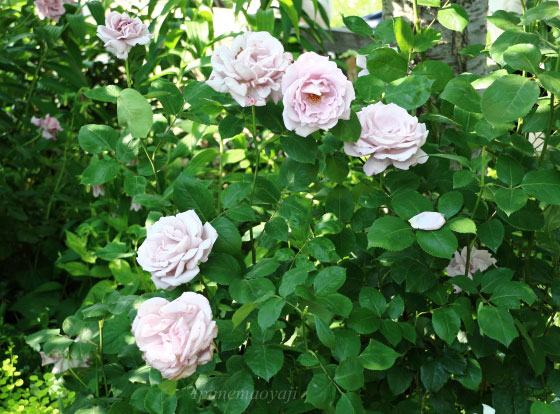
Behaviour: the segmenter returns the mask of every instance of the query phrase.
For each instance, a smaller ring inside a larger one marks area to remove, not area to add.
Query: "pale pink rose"
[[[65,14],[66,11],[63,4],[69,4],[73,2],[65,0],[35,0],[34,3],[38,15],[41,20],[48,18],[58,22],[61,16]]]
[[[494,259],[489,251],[481,249],[479,250],[473,247],[471,250],[469,268],[467,276],[471,279],[476,271],[484,271],[491,266],[496,264],[496,259]],[[456,251],[453,258],[445,269],[450,277],[461,275],[465,275],[467,258],[467,248],[465,245],[460,253]],[[462,290],[457,286],[455,286],[455,292],[459,292]]]
[[[46,114],[45,118],[37,118],[33,116],[31,119],[32,124],[38,127],[42,130],[42,137],[46,139],[56,141],[56,136],[57,132],[63,131],[63,130],[59,122],[56,118],[50,116],[50,114]]]
[[[148,365],[160,371],[163,377],[172,380],[176,380],[190,376],[195,372],[198,365],[206,364],[212,360],[213,346],[213,340],[217,335],[217,329],[208,300],[202,295],[192,292],[185,292],[178,298],[171,302],[159,297],[150,298],[141,305],[132,325],[132,332],[135,336],[137,346],[143,353],[143,357]]]
[[[369,75],[369,72],[367,68],[367,56],[358,54],[356,57],[356,67],[362,70],[358,73],[358,77]]]
[[[303,138],[320,129],[328,130],[336,125],[339,119],[349,120],[351,114],[350,105],[355,96],[352,84],[338,67],[335,62],[329,61],[328,57],[318,55],[313,52],[302,53],[295,63],[288,68],[282,81],[282,88],[284,108],[283,117],[286,128],[295,132]]]
[[[211,58],[212,72],[206,83],[218,92],[229,93],[242,107],[253,106],[263,106],[269,98],[276,102],[281,98],[281,81],[285,71],[293,59],[290,53],[285,52],[282,44],[267,32],[248,32],[236,37],[230,48],[222,46],[216,48]]]
[[[170,290],[193,279],[200,271],[198,264],[202,262],[206,262],[218,235],[213,226],[208,222],[203,225],[193,209],[173,216],[163,217],[147,229],[147,237],[138,250],[137,261],[143,269],[151,273],[153,282],[158,289]]]
[[[152,36],[149,32],[148,27],[138,18],[131,19],[126,13],[120,14],[116,12],[111,12],[106,16],[105,25],[97,26],[97,35],[103,42],[108,51],[115,55],[120,59],[127,59],[129,51],[136,45],[144,45],[150,42]]]
[[[404,108],[392,103],[386,105],[381,102],[367,106],[357,113],[362,129],[360,137],[357,142],[349,143],[344,143],[344,150],[346,154],[356,157],[370,156],[363,168],[366,175],[370,176],[381,173],[391,164],[398,169],[408,170],[411,166],[427,162],[428,155],[420,149],[425,142],[428,134],[425,124],[419,123],[417,118],[410,115]]]
[[[80,360],[69,357],[69,349],[67,349],[62,352],[53,351],[47,355],[41,351],[40,353],[42,361],[42,366],[53,364],[54,365],[51,372],[55,374],[67,371],[70,368],[85,367],[89,366],[89,357],[84,360]],[[80,338],[78,336],[73,342],[80,342]]]
[[[411,218],[409,222],[412,228],[427,231],[436,230],[440,229],[444,225],[446,221],[444,215],[438,212],[431,212],[427,211],[418,214]]]
[[[105,191],[103,185],[96,185],[92,187],[92,195],[96,198],[100,196],[104,196],[105,195]]]
[[[137,212],[140,210],[141,210],[142,206],[141,204],[135,202],[134,199],[135,198],[132,198],[131,203],[130,210]]]

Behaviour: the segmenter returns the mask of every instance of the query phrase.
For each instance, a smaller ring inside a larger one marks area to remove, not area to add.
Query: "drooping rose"
[[[45,118],[37,118],[33,116],[31,119],[32,124],[38,127],[42,130],[42,137],[46,139],[56,141],[56,136],[57,132],[63,131],[63,130],[59,122],[56,118],[50,116],[50,114],[46,114]]]
[[[137,212],[142,209],[142,205],[134,201],[134,198],[132,198],[131,203],[130,210]]]
[[[104,196],[105,194],[104,186],[102,185],[96,185],[92,187],[92,195],[96,198],[100,196]]]
[[[64,7],[64,3],[70,3],[70,1],[60,0],[35,0],[34,3],[38,15],[41,20],[48,18],[53,20],[58,23],[61,16],[65,14],[66,11]]]
[[[193,209],[174,216],[162,217],[147,230],[147,237],[138,250],[137,261],[143,269],[151,273],[152,280],[158,289],[170,290],[193,279],[199,272],[199,262],[206,262],[209,254],[218,236],[217,232],[210,223],[203,224]]]
[[[370,176],[381,173],[391,164],[398,169],[408,170],[411,166],[427,162],[428,155],[420,149],[425,144],[428,133],[425,124],[419,123],[417,118],[411,115],[404,109],[393,103],[385,104],[379,102],[368,106],[357,113],[362,129],[360,137],[357,142],[349,143],[344,143],[344,149],[346,154],[356,157],[370,156],[363,168],[366,175]]]
[[[418,214],[413,217],[409,220],[410,225],[415,229],[423,230],[427,231],[436,230],[440,229],[446,222],[444,215],[438,212],[431,212],[427,211]]]
[[[339,119],[350,119],[350,104],[355,97],[355,93],[352,84],[334,62],[329,61],[328,57],[318,55],[312,51],[302,54],[293,65],[288,68],[282,82],[282,88],[284,108],[283,117],[286,128],[295,132],[303,138],[320,129],[328,130],[336,125]]]
[[[484,271],[491,266],[496,264],[496,259],[494,259],[489,251],[481,249],[480,250],[473,247],[471,251],[469,263],[469,268],[467,276],[471,279],[476,271]],[[465,275],[467,259],[467,248],[465,245],[459,254],[458,251],[454,253],[454,256],[445,270],[447,271],[449,277],[452,277],[460,275]],[[455,286],[455,292],[459,292],[462,290],[457,286]]]
[[[369,71],[367,68],[367,56],[358,54],[356,57],[356,64],[357,68],[361,69],[358,73],[358,77],[369,75]]]
[[[67,371],[70,368],[85,367],[89,366],[89,357],[84,360],[81,360],[69,357],[69,348],[61,352],[55,351],[50,352],[47,356],[42,350],[40,353],[42,361],[41,365],[43,366],[52,364],[54,365],[51,372],[55,374]],[[73,342],[80,342],[80,338],[78,336]]]
[[[263,106],[269,98],[276,102],[281,98],[281,81],[285,71],[293,59],[290,53],[285,52],[282,44],[267,32],[247,32],[235,38],[230,48],[222,46],[216,48],[211,58],[212,72],[206,83],[218,92],[229,93],[242,106]]]
[[[152,37],[146,25],[138,18],[131,19],[126,13],[120,14],[116,12],[111,12],[106,16],[105,25],[97,26],[97,35],[103,42],[108,51],[115,55],[120,59],[127,59],[129,51],[136,45],[144,45],[148,43]]]
[[[143,353],[143,357],[148,365],[160,371],[163,377],[172,380],[188,377],[194,373],[198,365],[206,364],[212,360],[212,352],[213,340],[217,335],[217,329],[208,300],[202,295],[192,292],[185,292],[178,298],[171,302],[159,297],[150,298],[141,305],[132,325],[132,332],[135,336],[137,346]]]

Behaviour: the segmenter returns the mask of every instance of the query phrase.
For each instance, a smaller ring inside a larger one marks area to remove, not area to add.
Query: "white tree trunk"
[[[468,58],[459,54],[460,50],[469,45],[476,44],[486,44],[487,24],[486,18],[488,11],[488,0],[457,0],[456,3],[464,7],[469,16],[469,24],[463,33],[457,32],[446,29],[437,22],[431,27],[442,32],[442,42],[426,52],[426,59],[443,61],[452,67],[455,73],[467,72],[479,74],[485,74],[487,70],[486,58],[482,56],[475,58]],[[390,19],[394,17],[402,17],[412,23],[414,19],[412,0],[383,0],[383,19]],[[437,15],[437,8],[419,6],[419,15],[422,27],[427,27]]]

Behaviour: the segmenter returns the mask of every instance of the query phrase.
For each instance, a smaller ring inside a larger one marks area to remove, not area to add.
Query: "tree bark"
[[[437,19],[431,27],[442,32],[442,39],[440,43],[426,52],[426,59],[442,61],[450,65],[456,74],[467,72],[478,74],[487,74],[487,68],[486,57],[482,56],[471,58],[460,55],[459,51],[469,45],[478,44],[486,44],[487,23],[486,18],[488,11],[488,0],[458,0],[454,2],[464,7],[469,17],[469,23],[467,27],[462,33],[449,30],[440,25]],[[396,17],[402,17],[412,23],[414,19],[412,0],[382,0],[384,20]],[[436,18],[438,8],[419,6],[420,28],[425,28]]]

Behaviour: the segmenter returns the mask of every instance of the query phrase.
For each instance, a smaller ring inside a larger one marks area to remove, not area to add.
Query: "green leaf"
[[[446,227],[440,229],[435,231],[417,231],[416,236],[418,243],[422,249],[432,256],[448,259],[452,257],[458,246],[458,242],[456,237],[450,229]]]
[[[375,75],[370,74],[358,77],[355,82],[354,86],[358,95],[364,99],[364,100],[371,101],[379,99],[385,91],[385,83]]]
[[[242,240],[237,228],[230,220],[225,217],[218,217],[212,221],[212,225],[218,233],[218,237],[213,247],[213,251],[220,252],[235,253],[241,251]]]
[[[345,142],[356,142],[360,136],[361,132],[361,124],[356,114],[353,110],[351,113],[350,119],[348,120],[339,119],[339,120],[335,126],[329,130],[334,136]]]
[[[555,405],[552,405],[544,403],[540,401],[534,401],[531,406],[530,410],[530,414],[557,414],[558,410]]]
[[[318,171],[318,165],[316,164],[301,163],[296,161],[291,158],[288,158],[284,160],[280,169],[279,180],[281,185],[291,191],[306,191],[309,185],[316,179]]]
[[[352,216],[354,212],[354,203],[352,197],[352,193],[346,188],[342,186],[337,186],[329,191],[326,201],[325,205],[326,211],[331,212],[337,216],[341,220],[345,222],[349,221]]]
[[[532,44],[538,47],[539,39],[537,35],[533,33],[525,33],[517,28],[512,30],[507,30],[499,36],[490,48],[490,55],[495,62],[501,65],[506,65],[503,56],[506,50],[511,46],[517,44]]]
[[[504,53],[503,58],[506,63],[514,69],[517,70],[526,71],[530,73],[537,74],[540,70],[539,66],[541,58],[541,53],[538,47],[532,44],[517,44],[509,47]]]
[[[496,169],[499,179],[506,184],[510,186],[514,186],[518,185],[522,181],[524,174],[524,170],[520,162],[506,155],[503,155],[498,158],[496,165]]]
[[[426,60],[417,65],[413,70],[411,74],[418,76],[424,76],[434,81],[431,88],[432,92],[439,92],[443,91],[449,81],[454,79],[454,73],[451,67],[444,62],[432,60]]]
[[[383,371],[388,369],[394,364],[396,359],[401,355],[391,348],[371,338],[369,344],[359,357],[361,363],[366,369]]]
[[[474,88],[469,81],[462,77],[457,77],[448,82],[440,97],[445,100],[468,112],[481,113],[481,99],[479,93]]]
[[[537,6],[528,9],[526,13],[521,17],[521,23],[524,25],[528,25],[538,20],[543,20],[552,19],[560,15],[560,10],[554,2],[545,2]]]
[[[307,271],[299,268],[297,268],[288,270],[283,276],[279,289],[279,293],[282,297],[286,297],[293,293],[296,287],[305,283],[307,278]]]
[[[403,190],[394,196],[391,204],[396,214],[406,220],[408,220],[418,214],[427,211],[432,211],[432,205],[429,199],[414,191]]]
[[[378,219],[373,223],[368,232],[368,242],[369,246],[378,247],[388,250],[395,251],[400,251],[412,245],[415,239],[415,237],[409,225],[402,219],[392,216],[385,216]]]
[[[440,7],[441,5],[441,0],[418,0],[417,3],[419,5],[431,7]]]
[[[192,177],[181,175],[176,180],[173,187],[174,200],[177,206],[180,211],[194,210],[203,222],[209,222],[215,213],[215,204],[213,196],[206,186]]]
[[[556,95],[560,95],[560,72],[544,72],[540,74],[539,73],[538,78],[543,87],[550,92]]]
[[[491,123],[498,124],[515,120],[526,115],[532,108],[536,102],[540,93],[540,89],[536,83],[530,79],[517,75],[506,75],[494,81],[486,90],[482,96],[481,101],[481,105],[482,111],[486,119]]]
[[[441,363],[434,361],[428,361],[422,365],[420,371],[421,380],[424,385],[426,389],[434,393],[440,391],[445,384],[448,380],[450,375]]]
[[[350,392],[342,394],[336,405],[335,414],[363,414],[364,410],[362,402],[359,394]]]
[[[326,346],[333,349],[336,344],[336,339],[333,332],[327,324],[316,315],[314,318],[315,323],[315,327],[319,340]]]
[[[478,312],[478,322],[483,333],[489,337],[498,341],[507,347],[509,347],[510,343],[519,335],[515,327],[514,321],[508,310],[503,308],[490,306],[480,306]]]
[[[136,90],[128,88],[123,90],[118,96],[117,105],[117,112],[119,125],[128,127],[133,138],[145,138],[150,131],[153,121],[153,116],[151,107],[145,97]]]
[[[225,209],[226,208],[231,208],[237,205],[250,195],[251,191],[251,183],[236,182],[231,184],[222,191],[221,197],[221,201]]]
[[[298,40],[300,39],[299,22],[299,17],[298,12],[295,7],[292,0],[279,0],[280,6],[286,13],[295,31],[296,36]]]
[[[389,388],[394,395],[399,395],[406,391],[410,386],[413,377],[412,372],[403,367],[399,365],[394,365],[387,373],[387,380]]]
[[[175,394],[171,396],[167,394],[160,389],[156,387],[157,388],[151,388],[147,393],[145,397],[144,404],[145,409],[151,414],[165,414],[169,413],[174,412],[177,406],[177,398]]]
[[[318,237],[310,240],[307,245],[307,249],[310,255],[324,263],[337,262],[340,258],[337,253],[334,245],[331,240],[324,237]]]
[[[147,183],[147,179],[142,176],[137,176],[130,174],[125,175],[124,188],[126,194],[132,197],[144,193]]]
[[[359,298],[359,302],[362,307],[367,308],[371,310],[375,313],[377,317],[381,318],[383,315],[387,306],[386,300],[382,293],[375,289],[371,287],[363,287],[360,291]]]
[[[509,216],[513,213],[519,210],[525,206],[528,200],[527,193],[522,189],[503,188],[499,188],[495,194],[495,199],[498,206],[501,209]]]
[[[366,37],[370,37],[373,35],[373,31],[369,24],[360,17],[356,16],[343,16],[343,22],[346,27],[351,31],[359,35]]]
[[[208,279],[222,285],[229,285],[234,280],[239,278],[241,274],[240,266],[233,256],[223,253],[214,252],[209,258],[207,262],[201,264],[201,273]]]
[[[377,48],[367,58],[367,68],[370,74],[376,76],[385,82],[391,82],[397,79],[403,78],[407,74],[408,66],[407,60],[396,52],[396,51],[390,48]]]
[[[344,283],[346,279],[346,269],[336,266],[330,266],[320,271],[315,277],[313,284],[316,294],[320,296],[324,296],[337,291]]]
[[[274,10],[272,9],[262,10],[264,9],[258,8],[256,15],[256,19],[257,27],[258,31],[266,31],[273,34],[274,28]]]
[[[94,88],[84,92],[84,95],[89,98],[95,100],[112,103],[117,103],[117,99],[120,93],[121,88],[116,85],[109,85],[107,86]]]
[[[115,149],[118,138],[118,133],[112,128],[108,126],[91,124],[81,127],[78,135],[78,139],[80,147],[91,154],[96,154],[105,151],[110,151]]]
[[[234,329],[242,323],[252,312],[259,304],[260,303],[252,303],[248,302],[250,303],[244,303],[241,307],[236,310],[232,316],[233,329]]]
[[[453,308],[449,307],[439,308],[434,310],[432,316],[432,323],[434,330],[438,336],[442,339],[449,345],[453,343],[459,331],[461,322],[459,317]]]
[[[515,281],[508,281],[494,288],[491,300],[497,306],[510,309],[520,309],[520,300],[524,301],[527,305],[531,306],[535,301],[537,297],[532,288],[523,282]]]
[[[350,357],[340,363],[340,364],[336,369],[334,379],[339,386],[348,391],[355,391],[360,389],[364,384],[364,378],[363,367],[358,358],[354,357]]]
[[[288,241],[288,235],[289,229],[287,224],[285,220],[281,217],[274,217],[265,224],[265,230],[266,234],[276,240],[284,241]]]
[[[558,171],[550,169],[538,169],[527,173],[523,179],[521,186],[531,195],[541,201],[552,204],[560,205],[560,174]]]
[[[99,25],[104,25],[105,23],[105,10],[103,4],[99,1],[89,1],[86,3],[91,14],[94,18],[98,26]]]
[[[263,330],[268,328],[272,326],[278,319],[286,302],[282,298],[278,298],[272,297],[266,301],[260,306],[258,314],[258,324]]]
[[[505,232],[504,227],[500,220],[496,219],[492,219],[482,224],[478,228],[478,236],[481,241],[489,248],[493,251],[496,252],[500,245],[502,244]]]
[[[403,53],[409,53],[412,51],[414,44],[414,33],[411,27],[408,22],[401,17],[393,18],[393,22],[396,40],[400,50]]]
[[[431,88],[434,81],[425,76],[410,75],[404,78],[395,80],[388,84],[387,87],[385,98],[388,103],[394,103],[408,110],[412,110],[421,106],[429,99],[431,92]]]
[[[348,160],[346,156],[338,152],[334,154],[329,154],[326,158],[326,174],[329,179],[335,182],[340,183],[344,181],[348,175],[349,171]]]
[[[375,40],[384,44],[390,44],[396,41],[394,31],[394,27],[393,20],[391,19],[389,20],[382,20],[376,27],[374,33]]]
[[[176,115],[180,113],[184,105],[184,99],[180,90],[171,82],[163,78],[158,78],[150,85],[149,92],[163,92],[164,94],[158,97],[158,99],[162,104],[164,111],[167,115]]]
[[[252,345],[247,348],[244,355],[245,361],[255,375],[259,376],[268,382],[270,378],[278,373],[282,367],[284,362],[283,350],[267,345],[262,345],[258,344],[256,345]]]
[[[479,364],[475,359],[469,358],[467,361],[467,367],[466,371],[464,375],[456,375],[455,378],[458,381],[465,387],[473,391],[477,391],[482,380],[482,372],[481,368]]]
[[[237,116],[233,115],[229,115],[220,121],[218,127],[219,133],[222,139],[226,139],[234,136],[239,134],[243,131],[244,125],[243,119]]]
[[[438,205],[438,211],[445,215],[446,219],[450,218],[456,214],[461,210],[464,201],[462,193],[456,191],[452,191],[444,194],[439,198]]]
[[[256,302],[265,300],[276,291],[273,284],[270,280],[263,278],[258,279],[245,280],[239,279],[234,280],[230,285],[229,290],[230,294],[234,300],[240,303]]]
[[[476,224],[471,219],[464,217],[460,217],[452,219],[448,224],[451,230],[458,233],[467,233],[476,234],[476,229],[477,231]]]
[[[318,148],[316,142],[311,137],[303,138],[296,135],[290,135],[286,136],[282,136],[280,140],[283,149],[289,157],[293,158],[295,161],[303,163],[315,164],[316,158],[317,160]]]
[[[316,372],[307,386],[305,402],[310,404],[319,409],[326,409],[333,405],[337,392],[336,388],[329,378],[323,372]]]
[[[450,30],[462,32],[467,26],[469,22],[468,14],[466,12],[463,7],[456,4],[451,4],[439,10],[438,9],[437,18],[441,25]]]
[[[100,185],[112,180],[117,176],[120,170],[120,165],[115,159],[110,159],[98,160],[94,158],[89,166],[83,171],[81,179],[81,184],[88,185]]]
[[[254,392],[254,386],[253,379],[249,372],[244,369],[236,370],[236,372],[224,382],[220,384],[219,392],[216,392],[216,404],[220,411],[226,414],[240,414],[244,413],[253,400]],[[233,394],[236,398],[230,398]]]
[[[414,51],[422,53],[426,51],[430,48],[437,45],[441,41],[442,37],[442,33],[440,31],[427,27],[420,30],[416,35],[414,39]]]
[[[245,276],[246,279],[253,279],[263,277],[270,275],[276,271],[281,264],[275,259],[271,258],[266,258],[261,260],[257,263],[255,265],[251,266]]]
[[[453,188],[455,189],[464,187],[469,185],[474,179],[474,175],[472,171],[468,170],[458,170],[460,171],[455,171],[453,175]]]

